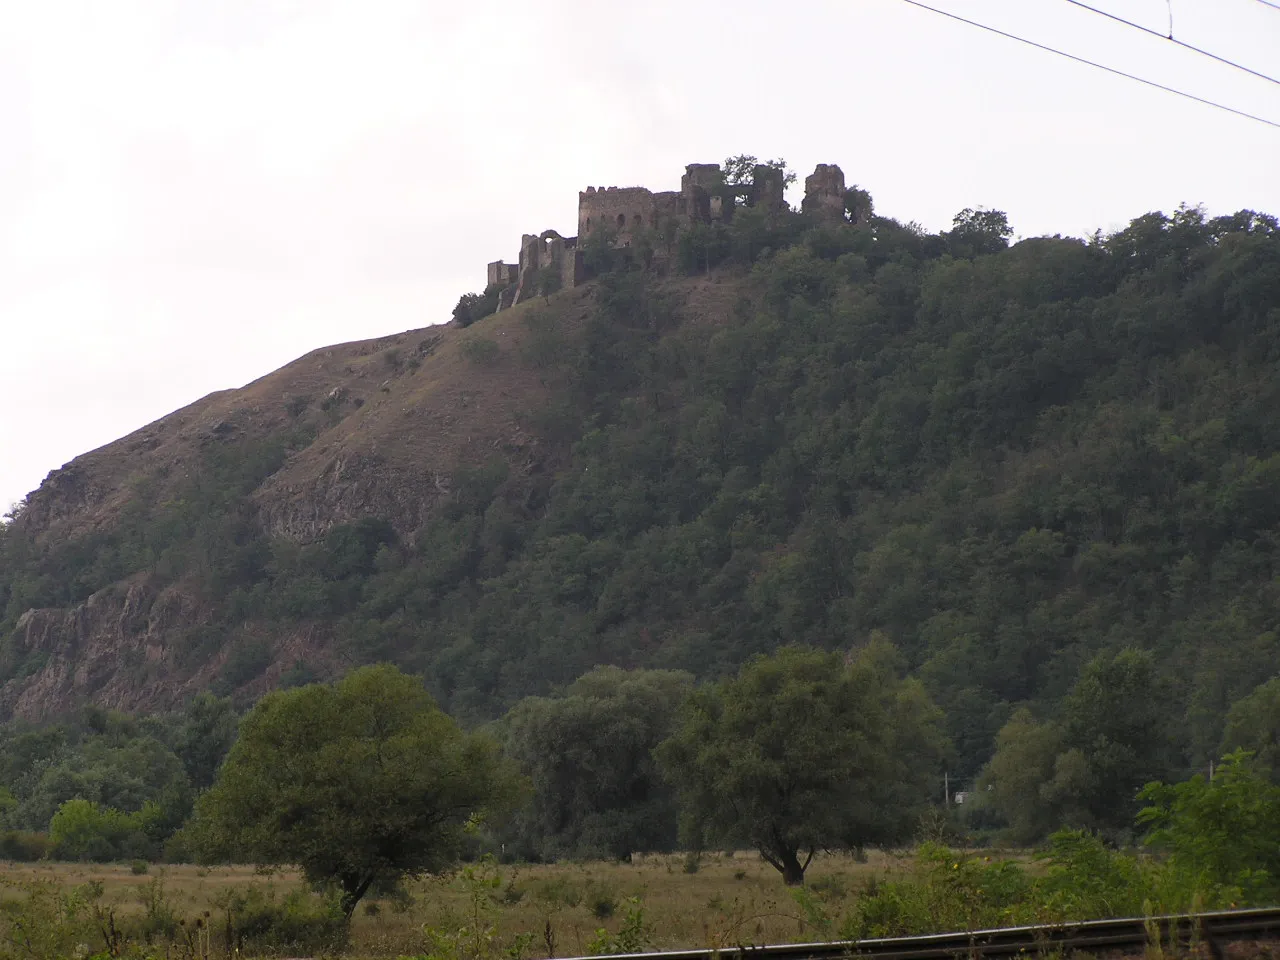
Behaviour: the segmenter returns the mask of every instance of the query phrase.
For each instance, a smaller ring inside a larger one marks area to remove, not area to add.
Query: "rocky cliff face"
[[[516,476],[547,469],[556,454],[527,427],[527,414],[546,402],[549,388],[519,356],[529,333],[525,305],[468,330],[438,327],[317,350],[241,389],[218,392],[56,470],[28,498],[11,530],[36,554],[95,537],[108,537],[140,502],[162,503],[180,493],[211,457],[243,457],[242,451],[281,447],[281,462],[247,495],[245,512],[266,535],[309,544],[337,525],[372,516],[389,522],[401,536],[411,537],[447,497],[458,466],[504,458]],[[90,702],[131,710],[162,707],[209,683],[232,654],[225,646],[192,655],[211,607],[199,590],[181,582],[156,587],[149,571],[141,569],[72,605],[19,611],[4,655],[13,675],[0,686],[0,713],[38,719]],[[329,656],[324,628],[292,628],[284,634],[250,622],[239,632],[269,652],[270,662],[247,689],[268,687],[300,657],[323,665]],[[587,290],[576,290],[558,297],[559,313],[571,324]],[[467,344],[482,340],[492,344],[481,350]]]
[[[165,684],[157,680],[173,673],[172,636],[176,630],[200,622],[200,602],[175,586],[157,592],[142,581],[101,590],[80,604],[64,609],[32,609],[20,616],[12,640],[17,656],[41,664],[31,676],[15,678],[0,686],[0,710],[38,720],[62,707],[91,700],[117,709],[134,709],[155,699]]]
[[[178,585],[157,589],[143,581],[114,585],[67,609],[30,609],[19,618],[12,640],[16,654],[39,665],[30,675],[15,677],[0,685],[0,713],[36,721],[48,719],[86,702],[133,713],[167,706],[191,693],[210,687],[236,649],[227,646],[211,651],[212,655],[193,664],[185,640],[190,640],[208,620],[210,608],[200,597]],[[328,648],[329,635],[322,627],[312,626],[279,633],[263,633],[260,639],[273,660],[242,692],[254,695],[273,688],[288,666],[305,658],[322,669],[336,666]]]

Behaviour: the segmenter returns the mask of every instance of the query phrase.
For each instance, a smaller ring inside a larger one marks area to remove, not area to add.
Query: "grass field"
[[[752,853],[705,855],[692,873],[683,855],[637,857],[634,862],[481,867],[469,883],[464,877],[433,878],[410,884],[407,898],[365,898],[354,917],[348,954],[360,956],[405,956],[429,951],[433,931],[482,937],[491,926],[493,945],[502,951],[526,935],[525,957],[574,956],[591,952],[600,928],[616,936],[639,906],[643,911],[643,934],[646,948],[721,946],[742,942],[774,943],[834,936],[840,917],[868,880],[898,874],[906,868],[908,859],[872,851],[865,863],[839,855],[818,856],[809,872],[806,891],[799,900],[782,884],[779,874]],[[296,872],[261,873],[249,867],[152,866],[146,874],[135,875],[127,865],[67,864],[3,864],[0,880],[50,879],[69,887],[96,881],[102,884],[102,903],[115,906],[121,917],[143,914],[145,901],[159,886],[176,915],[193,919],[209,911],[216,924],[220,899],[227,893],[254,884],[285,892],[302,884]]]

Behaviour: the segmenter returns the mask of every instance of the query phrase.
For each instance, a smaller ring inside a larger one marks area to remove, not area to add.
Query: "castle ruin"
[[[547,270],[557,271],[561,288],[573,287],[587,280],[582,245],[594,231],[608,230],[615,246],[629,246],[642,230],[672,239],[680,226],[692,223],[730,222],[737,207],[758,207],[770,212],[786,210],[784,171],[762,163],[754,166],[750,183],[726,186],[720,164],[691,164],[686,166],[679,191],[654,192],[644,187],[589,187],[579,193],[577,237],[564,237],[554,230],[522,237],[517,264],[500,260],[487,264],[487,287],[502,286],[497,309],[505,309],[536,294],[534,277]],[[843,219],[845,210],[845,181],[840,166],[820,163],[806,181],[802,211],[818,219]]]

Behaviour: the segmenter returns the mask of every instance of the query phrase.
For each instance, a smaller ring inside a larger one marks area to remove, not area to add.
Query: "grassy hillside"
[[[1171,765],[1197,765],[1216,751],[1227,707],[1274,672],[1280,611],[1280,237],[1273,219],[1248,212],[1212,220],[1190,209],[1143,217],[1112,237],[1029,239],[1007,248],[1000,222],[974,215],[936,236],[884,219],[838,226],[740,216],[731,228],[689,232],[668,253],[667,270],[617,257],[590,286],[530,302],[471,325],[320,351],[240,391],[219,394],[82,459],[49,480],[0,536],[0,595],[8,708],[38,716],[41,704],[108,691],[115,705],[156,704],[196,685],[242,694],[387,658],[423,674],[449,711],[475,722],[495,716],[521,697],[563,685],[596,663],[678,668],[713,677],[789,640],[845,649],[883,631],[945,710],[961,777],[976,773],[1017,704],[1051,717],[1089,659],[1132,646],[1154,654]],[[100,658],[125,647],[94,679],[76,673],[86,648]],[[31,608],[79,609],[76,627]],[[110,626],[92,626],[114,595]]]

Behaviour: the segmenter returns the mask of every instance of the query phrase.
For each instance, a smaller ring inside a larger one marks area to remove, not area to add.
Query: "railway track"
[[[841,958],[874,958],[878,960],[950,960],[1079,953],[1139,952],[1157,944],[1166,949],[1202,943],[1220,960],[1222,944],[1237,941],[1280,939],[1280,908],[1262,908],[1140,918],[1131,918],[1003,928],[908,937],[761,946],[741,946],[719,949],[677,950],[573,960],[781,960],[837,960]]]

